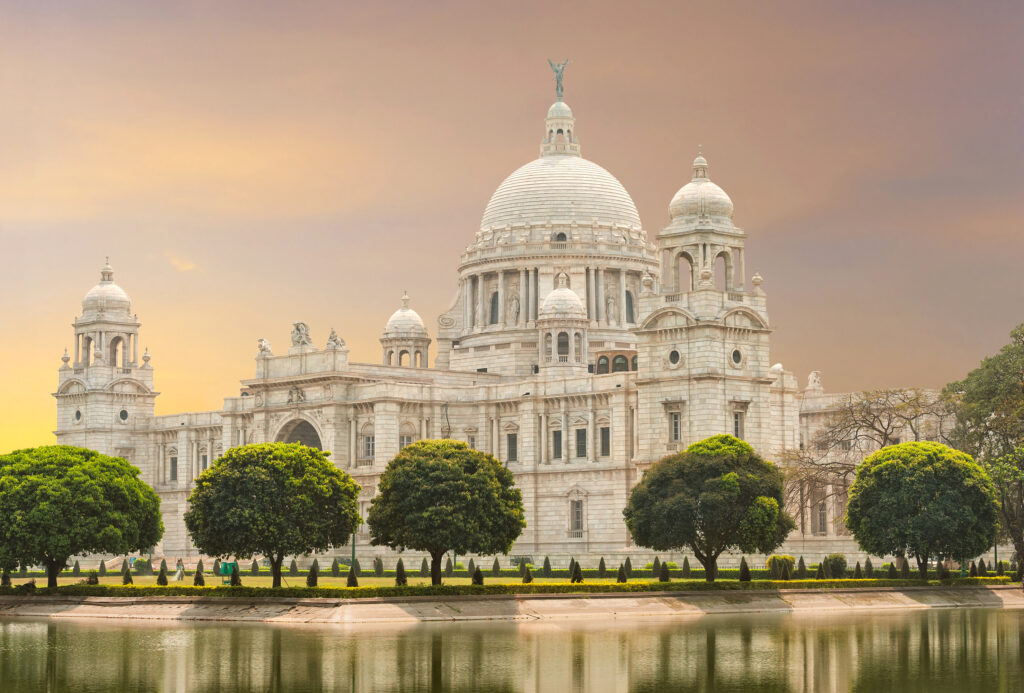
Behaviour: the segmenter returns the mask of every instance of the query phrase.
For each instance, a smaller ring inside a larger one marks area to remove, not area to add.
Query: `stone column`
[[[576,364],[575,342],[576,330],[571,330],[567,332],[568,336],[568,350],[569,352],[568,357],[569,363]]]
[[[476,298],[477,310],[475,323],[478,328],[482,328],[485,324],[484,315],[484,288],[483,273],[476,275]]]
[[[620,286],[619,315],[619,326],[624,326],[627,324],[626,317],[626,283],[627,273],[625,269],[619,269]]]
[[[595,398],[591,397],[590,402],[590,414],[588,424],[588,439],[589,443],[588,452],[588,461],[597,461],[599,457],[599,435],[598,428],[596,424],[596,403]]]
[[[531,320],[536,320],[538,315],[539,307],[539,268],[534,268],[531,290]]]
[[[506,319],[505,292],[505,273],[503,270],[498,272],[498,324],[505,327]]]
[[[138,334],[132,335],[132,364],[137,366],[138,360]]]
[[[562,400],[561,406],[562,456],[563,464],[569,464],[569,437],[568,414],[568,404],[566,400]]]
[[[76,334],[75,339],[75,352],[74,363],[76,367],[81,363],[80,355],[80,350],[82,340],[80,334]]]
[[[538,464],[545,464],[547,460],[547,440],[548,422],[546,412],[540,413],[540,429],[537,436],[538,460]]]
[[[602,268],[597,270],[597,278],[596,309],[597,320],[600,325],[605,326],[606,323],[605,308],[604,269]]]
[[[552,337],[551,344],[550,363],[558,363],[558,335],[557,331],[553,330],[550,333]]]
[[[743,248],[737,248],[738,255],[740,279],[737,288],[742,291],[745,287],[746,274],[745,273],[745,254]]]
[[[527,272],[524,268],[520,270],[519,293],[519,298],[520,308],[517,325],[525,325],[529,318],[527,276]]]
[[[129,358],[130,352],[129,347],[130,345],[131,335],[128,335],[126,340],[122,344],[122,357],[121,362],[122,368],[127,368],[131,362]]]
[[[462,285],[464,309],[464,315],[463,326],[464,330],[471,331],[473,324],[473,303],[472,276],[462,278]]]
[[[588,318],[592,321],[596,320],[596,307],[597,303],[596,294],[596,283],[595,270],[592,268],[588,268],[587,273],[588,283],[587,287],[588,297]]]

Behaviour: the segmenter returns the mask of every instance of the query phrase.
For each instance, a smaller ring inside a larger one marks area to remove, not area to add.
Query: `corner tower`
[[[82,314],[74,320],[74,360],[65,349],[59,373],[58,390],[54,395],[57,400],[58,417],[56,434],[59,444],[78,445],[125,457],[131,461],[135,446],[134,433],[148,423],[154,411],[153,373],[148,352],[144,352],[139,363],[139,319],[132,314],[130,297],[114,280],[114,274],[108,260],[101,269],[100,282],[87,292],[82,303]]]

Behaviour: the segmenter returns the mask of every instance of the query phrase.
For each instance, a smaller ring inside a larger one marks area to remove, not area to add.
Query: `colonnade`
[[[84,333],[75,333],[75,352],[74,361],[75,367],[80,367],[92,365],[93,352],[98,351],[103,355],[105,365],[113,365],[115,361],[112,354],[107,354],[106,350],[115,340],[120,339],[121,359],[121,368],[138,362],[138,335],[134,333],[107,333],[102,330],[92,334]]]

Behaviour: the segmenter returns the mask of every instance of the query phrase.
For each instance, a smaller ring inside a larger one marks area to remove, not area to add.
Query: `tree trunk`
[[[431,551],[431,585],[441,585],[441,561],[444,555],[444,551]]]
[[[915,558],[917,559],[919,574],[921,580],[927,580],[928,576],[928,556],[921,557],[920,555]]]
[[[66,559],[49,559],[46,561],[47,575],[47,588],[55,588],[58,586],[57,581],[58,574],[66,567]]]
[[[276,555],[270,554],[271,559],[272,579],[272,588],[279,588],[281,585],[282,565],[284,558],[284,554]]]
[[[709,583],[714,582],[716,575],[716,562],[717,556],[705,556],[700,553],[696,552],[694,554],[697,559],[705,569],[705,581]]]

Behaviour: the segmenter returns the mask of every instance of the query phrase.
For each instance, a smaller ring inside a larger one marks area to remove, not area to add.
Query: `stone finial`
[[[143,368],[150,368],[149,361],[150,363],[151,357],[147,347],[144,351],[143,358],[142,356],[143,364]]]
[[[763,283],[763,279],[759,272],[755,271],[755,272],[751,279],[752,284],[756,287],[758,287]]]
[[[69,364],[70,358],[67,348],[66,347],[62,356],[61,359],[63,363],[63,368],[70,368]]]

